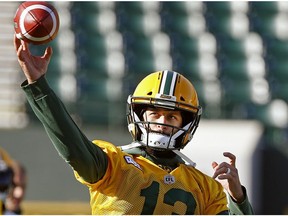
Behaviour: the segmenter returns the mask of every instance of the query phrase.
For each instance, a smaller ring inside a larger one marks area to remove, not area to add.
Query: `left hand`
[[[223,162],[219,164],[216,162],[212,162],[212,166],[214,170],[214,172],[213,179],[217,178],[224,188],[234,200],[238,203],[239,203],[243,202],[245,198],[241,183],[239,177],[238,171],[235,164],[236,164],[236,156],[229,152],[224,152],[223,154],[224,156],[229,158],[230,159],[229,163],[225,162]]]

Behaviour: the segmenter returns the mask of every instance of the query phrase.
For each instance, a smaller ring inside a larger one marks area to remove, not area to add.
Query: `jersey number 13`
[[[193,215],[196,207],[196,202],[192,194],[189,192],[182,190],[183,189],[172,188],[164,194],[164,197],[163,202],[166,204],[173,206],[178,201],[184,203],[187,207],[186,214]],[[146,188],[141,190],[141,196],[145,196],[145,200],[143,208],[141,214],[152,215],[154,212],[157,202],[159,191],[159,183],[154,181],[150,186]]]

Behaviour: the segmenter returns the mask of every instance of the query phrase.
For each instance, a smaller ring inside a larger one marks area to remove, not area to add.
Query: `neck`
[[[174,158],[176,156],[174,152],[170,150],[158,150],[147,147],[145,151],[150,155],[151,155],[157,158],[170,159]]]

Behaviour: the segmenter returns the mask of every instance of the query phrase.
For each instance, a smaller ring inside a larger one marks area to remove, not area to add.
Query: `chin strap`
[[[121,150],[125,151],[126,150],[133,149],[131,148],[136,148],[142,146],[139,142],[132,142],[131,144],[123,145],[125,146],[120,146]]]
[[[186,165],[193,166],[191,167],[196,167],[196,163],[194,162],[189,158],[178,150],[172,150],[172,151],[184,160]]]

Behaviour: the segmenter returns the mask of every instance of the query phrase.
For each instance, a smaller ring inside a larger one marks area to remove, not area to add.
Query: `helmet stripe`
[[[162,94],[170,95],[174,95],[174,91],[176,84],[176,82],[177,74],[171,71],[165,70],[164,72],[163,70],[163,75],[162,77],[160,91],[159,93]]]

